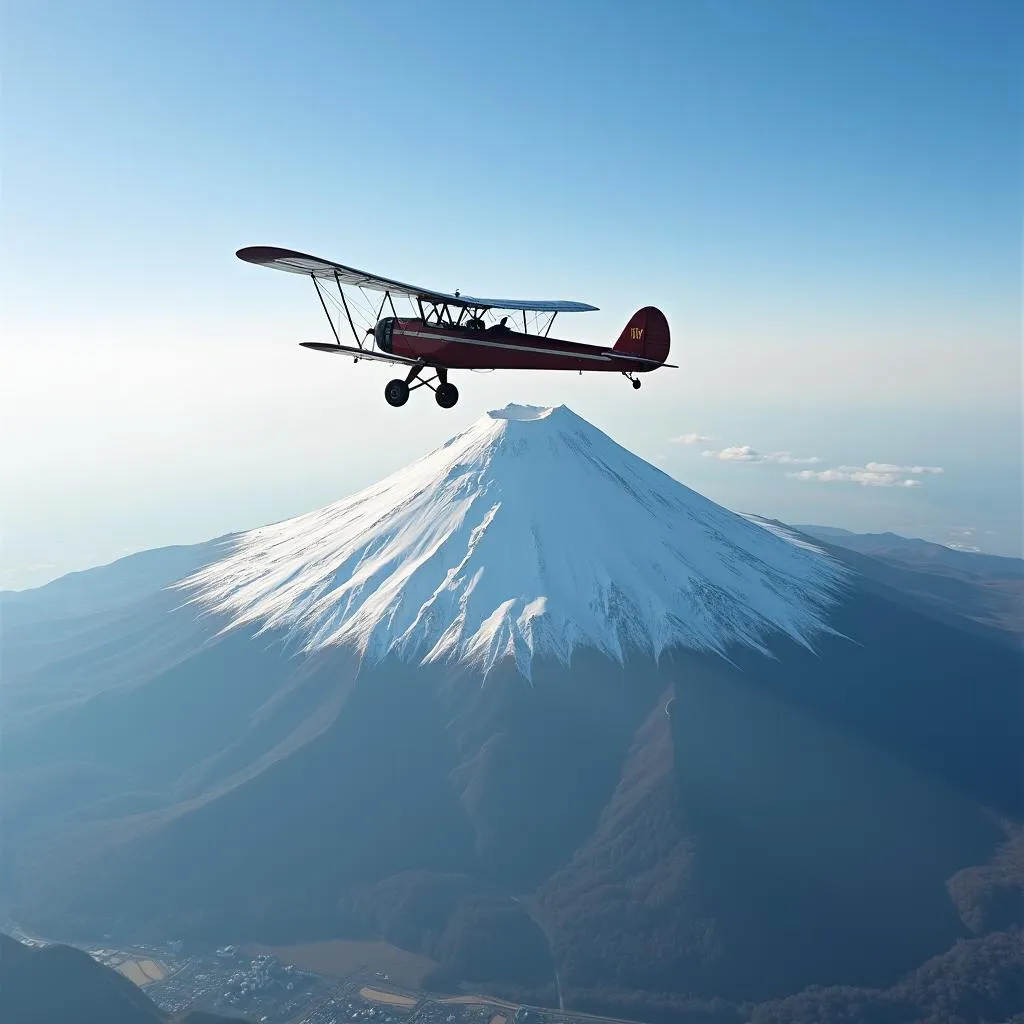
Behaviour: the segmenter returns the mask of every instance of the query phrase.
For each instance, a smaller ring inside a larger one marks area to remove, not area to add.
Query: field
[[[382,941],[331,940],[320,942],[276,947],[254,946],[244,948],[245,953],[270,953],[285,963],[293,963],[296,967],[327,976],[344,977],[361,971],[388,975],[389,982],[401,987],[419,988],[423,978],[436,966],[435,962],[424,956],[405,951]]]
[[[416,1006],[417,1000],[411,997],[364,986],[359,991],[359,995],[364,999],[397,1007],[410,1008]]]
[[[144,987],[152,982],[161,980],[165,974],[164,967],[152,960],[144,960],[126,959],[117,966],[117,970],[139,987]]]

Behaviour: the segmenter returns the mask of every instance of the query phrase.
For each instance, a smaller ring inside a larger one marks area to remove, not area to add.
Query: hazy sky
[[[787,520],[902,532],[1011,554],[1021,552],[1021,67],[1024,6],[1011,1],[551,3],[180,2],[13,0],[4,6],[2,253],[2,586],[23,587],[142,548],[197,540],[296,514],[340,497],[416,457],[490,408],[512,401],[569,405],[627,446],[722,504]],[[602,311],[559,320],[562,336],[610,343],[635,308],[653,302],[669,315],[678,370],[652,373],[636,393],[618,375],[458,374],[461,403],[446,413],[419,394],[400,411],[382,401],[389,368],[350,364],[297,349],[297,340],[325,340],[326,327],[307,281],[241,264],[232,254],[246,244],[279,244],[444,289],[590,300]]]

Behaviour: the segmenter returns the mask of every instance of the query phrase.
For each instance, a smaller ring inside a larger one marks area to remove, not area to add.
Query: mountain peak
[[[633,650],[655,658],[674,645],[724,654],[735,644],[765,650],[769,635],[782,633],[805,645],[825,626],[825,613],[842,584],[842,570],[828,555],[786,531],[726,511],[631,453],[565,406],[543,407],[513,404],[488,413],[433,452],[367,489],[320,510],[241,535],[232,553],[183,582],[202,605],[229,616],[230,624],[285,630],[307,650],[336,645],[351,647],[369,664],[391,657],[419,664],[443,662],[473,665],[485,672],[510,657],[527,677],[538,655],[568,663],[577,647],[593,648],[620,662]]]
[[[486,415],[492,419],[499,420],[534,421],[547,419],[557,412],[562,411],[568,411],[564,404],[556,407],[544,407],[511,403],[501,409],[490,410]]]

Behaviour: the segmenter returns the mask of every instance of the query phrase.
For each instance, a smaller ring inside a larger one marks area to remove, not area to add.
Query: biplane
[[[331,342],[299,342],[305,348],[360,360],[382,361],[407,367],[407,376],[390,380],[385,387],[385,400],[393,407],[403,406],[415,388],[430,387],[439,406],[448,410],[456,404],[460,393],[447,376],[451,370],[527,369],[619,372],[638,389],[641,383],[636,375],[665,366],[670,347],[669,325],[663,313],[651,305],[635,312],[611,348],[551,338],[549,333],[558,313],[593,311],[598,307],[575,301],[494,299],[437,291],[385,278],[313,256],[281,248],[256,246],[239,249],[236,255],[245,262],[310,277],[335,340]],[[345,320],[356,344],[342,344]],[[399,315],[396,299],[410,308],[407,316]],[[379,294],[379,301],[366,293]]]

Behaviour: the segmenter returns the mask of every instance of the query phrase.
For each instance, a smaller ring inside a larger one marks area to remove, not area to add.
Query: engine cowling
[[[393,352],[392,345],[392,338],[394,327],[395,317],[388,317],[380,320],[374,327],[374,337],[377,348],[382,351],[390,354]]]

